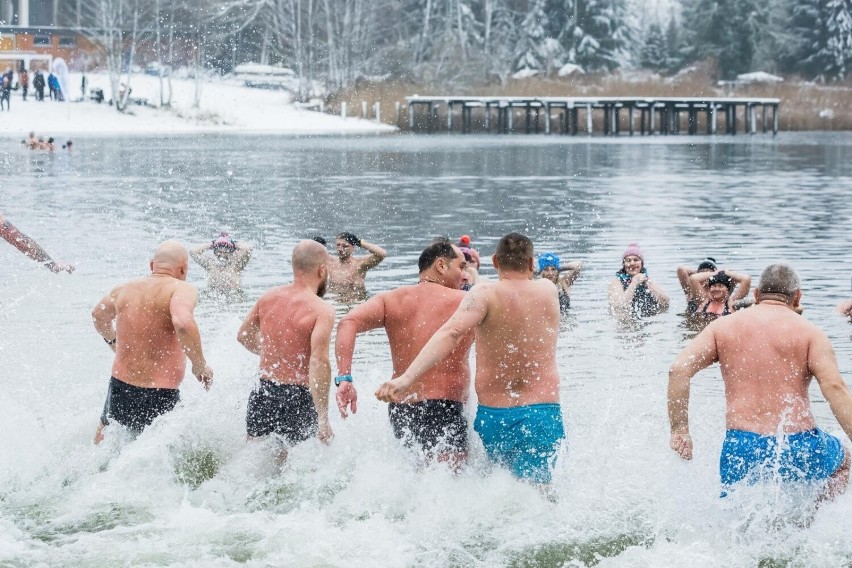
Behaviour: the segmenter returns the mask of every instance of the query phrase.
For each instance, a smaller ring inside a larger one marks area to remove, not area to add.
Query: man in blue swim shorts
[[[559,401],[559,378],[555,357],[560,314],[557,288],[543,279],[533,280],[533,243],[525,236],[514,232],[502,237],[492,258],[500,281],[478,283],[466,296],[454,314],[430,339],[403,374],[381,386],[376,394],[380,400],[399,402],[415,391],[427,371],[450,354],[471,331],[475,331],[476,359],[475,388],[479,403],[474,425],[491,460],[511,470],[516,477],[540,486],[549,485],[558,452],[565,436]]]
[[[826,335],[796,312],[802,298],[798,274],[786,264],[775,264],[765,268],[755,292],[755,306],[714,321],[681,352],[669,372],[668,406],[671,425],[671,447],[684,459],[692,459],[692,445],[688,425],[688,407],[690,380],[699,371],[718,361],[725,386],[727,431],[720,458],[720,474],[725,493],[729,487],[740,482],[752,483],[766,478],[789,482],[816,482],[822,484],[822,498],[833,498],[845,489],[849,478],[850,453],[841,441],[817,428],[810,407],[807,390],[814,377],[846,436],[852,435],[852,396],[839,372],[833,349]]]

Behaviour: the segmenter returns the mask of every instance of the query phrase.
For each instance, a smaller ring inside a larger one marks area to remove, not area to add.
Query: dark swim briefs
[[[134,386],[123,382],[115,377],[111,377],[101,420],[102,425],[108,425],[110,417],[138,435],[159,416],[172,410],[180,400],[179,389],[155,388],[146,388]]]
[[[395,437],[404,441],[407,446],[417,444],[428,454],[439,452],[465,453],[468,451],[467,424],[461,402],[441,399],[432,399],[408,404],[390,403],[388,409],[390,422]]]
[[[317,435],[318,417],[309,388],[305,386],[281,383],[260,378],[260,383],[251,393],[249,397],[246,418],[248,436],[257,437],[274,434],[291,446]]]

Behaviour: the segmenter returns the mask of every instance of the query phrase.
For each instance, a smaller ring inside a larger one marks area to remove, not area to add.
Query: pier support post
[[[347,116],[347,103],[345,102],[341,102],[341,116],[344,120]]]
[[[414,107],[413,103],[409,102],[408,107],[408,115],[409,129],[413,131],[414,130],[415,120],[413,109]]]
[[[446,127],[448,132],[452,132],[453,122],[453,103],[449,101],[447,103],[447,108]]]
[[[549,102],[544,104],[545,114],[545,133],[550,135],[551,131],[551,125],[550,106]]]
[[[374,105],[374,116],[375,120],[377,123],[381,123],[381,111],[380,102],[375,100]]]
[[[732,110],[731,117],[732,117],[731,124],[731,134],[736,136],[737,130],[737,107],[736,103],[731,105]]]
[[[592,105],[587,103],[586,108],[586,126],[587,134],[590,135],[593,133],[593,124]]]
[[[628,109],[629,133],[630,137],[634,135],[635,126],[635,122],[634,107],[631,105]]]
[[[749,105],[750,121],[750,134],[755,135],[757,132],[757,126],[756,107],[753,105]]]
[[[620,132],[619,118],[620,112],[620,108],[613,104],[612,111],[613,116],[612,121],[612,131],[613,135],[618,135]]]
[[[511,102],[507,106],[507,133],[511,133],[514,129],[514,115],[513,108]]]
[[[486,132],[490,132],[490,102],[486,102],[484,105],[484,128]]]
[[[772,107],[772,111],[773,117],[772,116],[773,124],[773,136],[777,135],[779,128],[779,120],[778,105],[773,103]]]
[[[367,101],[361,101],[361,118],[364,119],[368,118],[368,110]]]
[[[648,108],[649,110],[649,123],[648,134],[653,135],[655,128],[655,104],[651,103]]]
[[[603,132],[604,136],[608,136],[610,133],[610,109],[609,105],[604,105],[603,110]]]

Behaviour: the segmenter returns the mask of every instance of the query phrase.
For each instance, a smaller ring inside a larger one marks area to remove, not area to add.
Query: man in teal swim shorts
[[[428,370],[451,353],[471,330],[475,330],[476,360],[475,388],[479,403],[474,428],[479,435],[491,460],[511,470],[516,477],[541,486],[549,485],[558,451],[565,436],[559,400],[559,378],[555,357],[560,315],[557,288],[545,280],[533,280],[533,243],[525,236],[515,232],[501,238],[492,259],[500,280],[478,283],[467,295],[454,314],[431,338],[403,374],[381,386],[376,394],[381,401],[402,402],[418,388],[418,382]]]
[[[845,489],[849,478],[850,453],[841,441],[817,428],[810,407],[808,392],[811,379],[815,378],[834,415],[847,436],[852,435],[852,396],[839,372],[833,349],[826,335],[796,312],[802,296],[798,274],[786,264],[775,264],[765,268],[755,292],[755,307],[715,320],[683,350],[669,371],[668,404],[671,427],[671,448],[687,461],[693,456],[688,424],[689,381],[698,371],[718,360],[725,385],[727,431],[720,458],[720,474],[725,494],[730,486],[742,481],[749,483],[768,477],[788,482],[820,483],[823,498],[832,499]]]

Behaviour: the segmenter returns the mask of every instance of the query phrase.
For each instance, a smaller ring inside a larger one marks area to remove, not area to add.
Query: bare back
[[[125,383],[144,388],[178,388],[185,374],[186,356],[179,342],[172,319],[171,304],[174,293],[182,286],[194,290],[190,284],[169,276],[154,276],[130,282],[116,289],[113,293],[116,312],[116,355],[112,369],[112,375]]]
[[[292,285],[287,285],[274,288],[266,292],[258,301],[254,309],[257,313],[262,340],[260,354],[260,371],[263,378],[283,383],[308,386],[308,376],[311,353],[311,337],[318,319],[329,306],[315,294]]]
[[[479,283],[464,304],[486,302],[486,315],[476,330],[476,390],[480,404],[495,407],[512,407],[532,404],[559,402],[559,377],[555,358],[560,315],[557,288],[548,280],[502,279],[497,282]]]
[[[785,306],[762,303],[716,321],[707,329],[715,339],[717,354],[725,386],[727,409],[726,418],[727,428],[744,430],[774,436],[781,424],[785,432],[796,432],[815,428],[808,396],[808,389],[813,375],[809,363],[809,355],[815,341],[827,339],[818,328]]]
[[[402,287],[379,295],[384,305],[385,320],[384,324],[390,345],[395,378],[404,372],[436,331],[451,317],[465,297],[466,293],[433,282],[422,282],[418,284]],[[424,374],[415,391],[416,400],[437,399],[465,402],[469,393],[470,372],[468,356],[474,337],[472,333],[464,337],[450,354]]]

